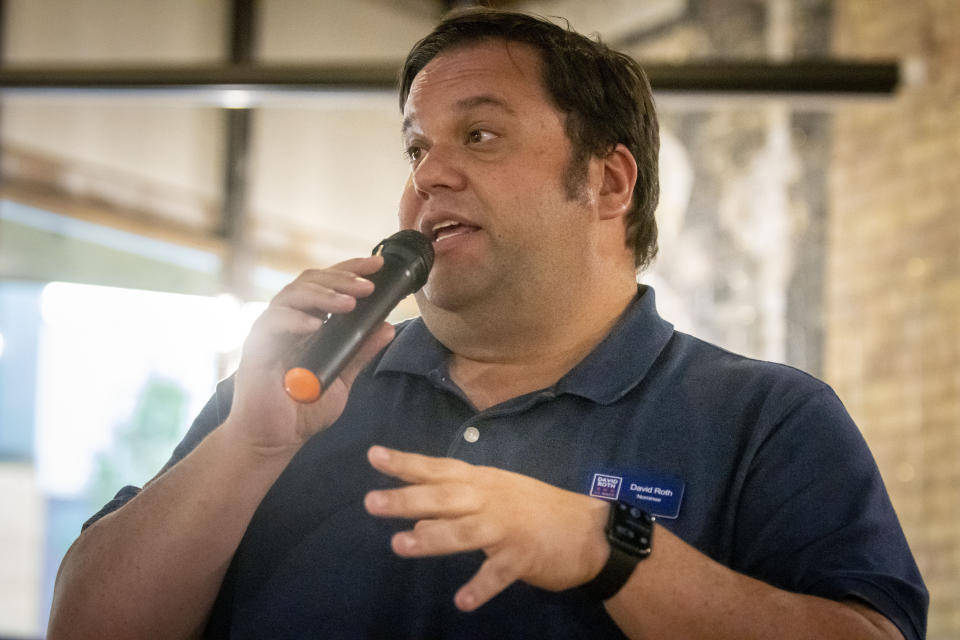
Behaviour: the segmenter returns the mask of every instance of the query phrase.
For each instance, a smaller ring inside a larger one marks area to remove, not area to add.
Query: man
[[[423,317],[394,329],[385,324],[316,403],[300,406],[285,395],[280,382],[291,343],[321,327],[318,315],[347,312],[373,288],[365,277],[381,267],[380,257],[353,259],[326,270],[306,272],[277,295],[250,333],[235,380],[222,383],[165,469],[141,491],[127,487],[82,534],[61,565],[49,637],[349,637],[920,638],[924,632],[926,592],[866,447],[833,393],[823,384],[787,367],[748,361],[676,332],[656,315],[652,290],[636,285],[636,272],[655,252],[657,125],[646,80],[633,62],[587,39],[526,15],[481,11],[451,16],[413,50],[405,66],[401,91],[404,142],[412,171],[400,203],[400,225],[432,236],[437,260],[417,300]]]

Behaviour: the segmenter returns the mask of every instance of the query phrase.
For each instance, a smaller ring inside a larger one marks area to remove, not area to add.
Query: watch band
[[[606,601],[620,591],[632,574],[639,560],[637,556],[632,556],[611,545],[610,550],[610,555],[606,563],[597,576],[580,588],[592,599]]]
[[[595,578],[580,587],[590,597],[597,600],[604,601],[614,596],[621,589],[631,576],[639,561],[650,555],[654,517],[626,503],[616,502],[611,505],[609,518],[605,530],[610,547],[610,554],[604,566]]]

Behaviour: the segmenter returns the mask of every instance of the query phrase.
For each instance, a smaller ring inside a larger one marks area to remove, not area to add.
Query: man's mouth
[[[439,242],[446,239],[470,233],[476,231],[478,227],[461,223],[456,221],[448,220],[439,222],[432,227],[432,238],[434,242]]]

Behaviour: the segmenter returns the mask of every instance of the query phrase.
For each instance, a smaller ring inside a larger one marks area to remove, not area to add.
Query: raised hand
[[[478,608],[518,579],[548,590],[558,591],[583,584],[599,573],[609,554],[609,546],[602,531],[610,508],[607,502],[557,488],[529,477],[495,468],[471,465],[456,459],[430,457],[373,446],[368,453],[369,462],[379,471],[409,483],[405,488],[369,492],[364,500],[368,512],[376,516],[417,519],[414,529],[395,534],[391,542],[393,550],[399,555],[409,557],[435,556],[482,549],[487,557],[479,570],[455,595],[456,606],[465,612]]]

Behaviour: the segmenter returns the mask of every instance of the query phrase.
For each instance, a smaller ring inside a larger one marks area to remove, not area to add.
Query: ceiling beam
[[[86,93],[159,91],[164,92],[187,92],[241,90],[257,92],[258,97],[268,101],[271,92],[328,92],[332,90],[359,90],[390,91],[396,88],[399,64],[391,62],[368,64],[285,65],[233,64],[210,66],[124,67],[79,68],[73,67],[38,67],[0,68],[0,93],[75,91]],[[691,62],[680,64],[648,63],[644,65],[654,91],[685,93],[840,95],[892,95],[902,79],[898,62],[869,62],[838,60],[817,60],[781,63],[754,61]]]

